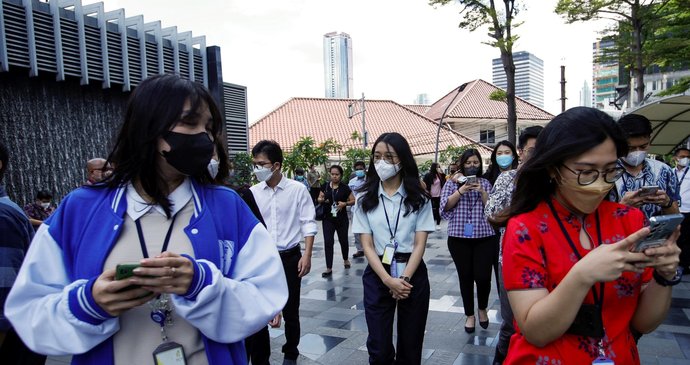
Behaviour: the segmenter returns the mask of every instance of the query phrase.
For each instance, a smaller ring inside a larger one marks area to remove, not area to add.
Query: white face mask
[[[682,166],[683,167],[687,167],[690,163],[690,159],[689,157],[686,157],[682,158],[677,161],[678,165]]]
[[[638,166],[643,163],[647,156],[647,152],[645,151],[635,151],[628,153],[628,155],[624,157],[621,158],[624,162],[631,166]]]
[[[215,160],[216,159],[211,159],[207,167],[209,173],[212,178],[215,179],[219,171],[219,161]]]
[[[40,204],[43,209],[48,209],[50,206],[50,202],[43,202]]]
[[[395,176],[399,172],[400,168],[400,164],[390,164],[384,160],[380,160],[375,163],[375,169],[381,181],[385,181]]]
[[[274,171],[271,170],[271,168],[267,168],[262,166],[261,167],[257,166],[255,166],[253,170],[253,172],[259,181],[266,181],[270,179],[273,174]]]

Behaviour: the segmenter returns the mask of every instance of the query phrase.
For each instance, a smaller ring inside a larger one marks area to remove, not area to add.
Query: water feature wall
[[[119,88],[103,89],[99,82],[93,82],[89,85],[81,86],[78,78],[69,78],[65,81],[55,82],[55,75],[47,74],[29,78],[26,70],[16,69],[9,72],[0,72],[0,140],[10,150],[10,165],[5,175],[4,182],[11,198],[20,205],[33,201],[37,189],[45,189],[52,192],[56,201],[86,181],[86,161],[95,157],[107,157],[119,128],[128,94],[123,92]]]

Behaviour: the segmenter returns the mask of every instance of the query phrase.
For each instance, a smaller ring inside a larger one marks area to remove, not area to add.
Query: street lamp
[[[352,102],[348,104],[348,118],[351,119],[358,114],[362,114],[362,130],[363,148],[366,149],[368,144],[368,134],[366,130],[365,123],[365,113],[366,111],[364,103],[365,97],[363,92],[362,97],[359,101],[361,103],[359,112],[354,112],[355,108],[356,102]]]
[[[464,90],[467,85],[467,83],[463,83],[457,90],[456,94],[451,101],[447,106],[444,111],[439,122],[437,131],[435,151],[435,155],[434,162],[438,162],[439,143],[441,126],[444,119],[448,110],[462,91]]]

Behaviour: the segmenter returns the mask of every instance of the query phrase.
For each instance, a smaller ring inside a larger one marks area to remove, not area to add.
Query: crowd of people
[[[221,113],[206,87],[173,75],[159,75],[147,79],[132,92],[122,125],[108,157],[87,161],[85,183],[55,204],[52,192],[41,188],[24,210],[11,201],[0,184],[0,248],[3,252],[0,323],[0,358],[11,364],[44,364],[47,355],[71,355],[75,364],[139,364],[154,361],[159,364],[268,364],[271,352],[268,328],[284,326],[283,364],[296,364],[299,357],[301,280],[311,272],[315,237],[321,220],[326,266],[320,277],[331,281],[336,233],[344,270],[350,269],[349,230],[354,234],[355,258],[365,257],[367,265],[362,275],[364,309],[368,332],[366,344],[370,364],[420,364],[431,290],[424,254],[429,234],[440,229],[442,220],[447,221],[447,248],[457,271],[467,334],[489,326],[488,303],[494,273],[502,321],[493,364],[640,364],[636,340],[660,326],[670,307],[671,290],[690,263],[690,149],[675,149],[673,167],[647,157],[652,130],[648,119],[632,113],[616,121],[597,109],[577,107],[558,115],[544,127],[528,127],[521,132],[517,146],[506,140],[496,143],[485,170],[483,157],[477,149],[468,148],[445,168],[434,162],[422,175],[406,138],[398,133],[382,133],[373,144],[369,161],[355,161],[351,177],[336,163],[320,173],[314,165],[296,169],[291,179],[284,174],[282,148],[276,141],[262,140],[250,150],[256,183],[250,187],[226,185],[230,163],[223,141]],[[633,248],[648,235],[650,218],[683,213],[683,224],[659,245],[638,251]],[[0,144],[0,183],[11,161],[9,150]],[[393,328],[397,314],[397,337]]]

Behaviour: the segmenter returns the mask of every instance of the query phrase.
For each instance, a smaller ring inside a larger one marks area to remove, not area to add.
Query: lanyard
[[[683,181],[685,178],[687,174],[690,169],[690,166],[686,166],[682,175],[678,180],[678,188],[680,194],[680,189]],[[676,175],[678,179],[678,172],[676,169]]]
[[[149,258],[148,252],[140,221],[138,218],[135,222],[142,252],[144,258]],[[166,234],[162,248],[161,253],[166,251],[171,237],[172,229],[174,225],[177,214],[175,214],[172,218],[170,225]]]
[[[632,180],[632,187],[635,188],[634,184],[635,182],[635,177],[631,177],[631,179],[626,179],[625,175],[629,173],[626,171],[621,176],[623,183],[622,194],[625,194],[628,190],[627,191],[628,181]],[[643,175],[643,186],[644,186],[648,185],[647,180],[647,175],[644,170],[644,167],[641,172]]]
[[[329,187],[331,191],[332,199],[332,204],[336,204],[336,202],[335,198],[338,191],[340,187],[340,185],[338,185],[338,188],[334,189],[330,185],[330,184],[329,183]]]
[[[565,227],[553,205],[550,199],[546,201],[551,211],[567,241],[569,245],[573,252],[579,260],[582,258],[573,241],[565,228]],[[600,289],[601,297],[598,296],[597,292],[596,287],[592,287],[593,296],[595,304],[597,305],[600,312],[600,314],[603,309],[604,295],[604,282],[600,282]],[[602,243],[600,224],[598,209],[595,213],[596,226],[598,243],[595,247],[598,247]],[[583,223],[584,226],[584,220]]]
[[[389,231],[391,236],[390,239],[392,240],[394,239],[397,232],[400,215],[402,208],[403,201],[403,197],[401,197],[395,225],[395,230],[392,230],[391,227],[389,218],[387,212],[385,201],[383,197],[383,194],[380,194],[380,196],[384,210],[385,215]]]

